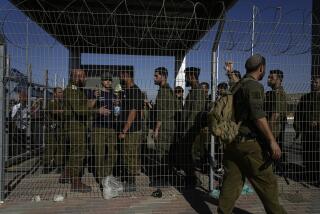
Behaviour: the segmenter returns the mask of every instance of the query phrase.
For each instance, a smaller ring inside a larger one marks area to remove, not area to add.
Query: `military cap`
[[[245,66],[246,70],[250,72],[250,71],[254,71],[259,68],[260,65],[265,65],[265,59],[262,55],[258,54],[255,54],[253,55],[247,59],[246,64],[245,62]]]
[[[283,71],[282,71],[278,69],[274,70],[270,70],[270,74],[277,74],[282,81],[283,78]]]
[[[167,77],[168,75],[168,70],[164,67],[159,67],[155,69],[155,72],[157,72],[161,75]]]
[[[197,78],[199,76],[200,72],[200,68],[192,67],[187,67],[185,70],[185,74],[194,74]]]
[[[101,76],[101,81],[108,80],[112,81],[113,75],[111,73],[107,72],[105,74],[104,72]]]

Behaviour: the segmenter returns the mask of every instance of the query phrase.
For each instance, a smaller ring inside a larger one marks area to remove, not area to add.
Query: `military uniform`
[[[101,185],[101,182],[104,177],[112,175],[113,168],[116,162],[117,158],[117,135],[115,127],[118,118],[114,114],[113,106],[113,102],[116,98],[111,89],[109,92],[101,91],[101,95],[97,99],[96,104],[97,108],[104,107],[110,110],[111,114],[107,116],[104,116],[97,113],[93,122],[92,139],[92,143],[94,146],[95,167],[96,177]],[[95,98],[93,94],[89,94],[89,98]]]
[[[237,139],[233,142],[226,145],[224,153],[224,158],[223,162],[225,170],[219,201],[218,213],[232,213],[235,202],[240,195],[246,178],[250,181],[261,200],[267,213],[285,213],[285,211],[279,203],[278,196],[278,191],[277,178],[275,177],[271,166],[263,170],[258,169],[266,162],[262,153],[267,152],[262,149],[258,133],[259,133],[254,121],[258,119],[267,116],[263,110],[263,105],[264,95],[263,86],[248,74],[244,78],[249,78],[250,79],[243,82],[239,90],[237,90],[234,96],[234,100],[235,116],[236,122],[242,121]]]
[[[187,178],[192,186],[194,184],[195,174],[194,168],[196,159],[199,159],[199,153],[204,152],[205,145],[200,131],[202,127],[202,115],[205,110],[205,93],[202,88],[198,85],[197,87],[191,89],[188,94],[186,98],[184,107],[183,116],[182,120],[183,122],[182,130],[184,130],[184,135],[182,138],[180,155],[182,155],[179,161],[182,162],[181,164],[188,177]]]
[[[156,98],[155,106],[156,116],[155,121],[160,121],[161,123],[159,134],[158,138],[156,142],[156,148],[157,152],[161,157],[159,158],[165,158],[169,153],[172,142],[173,144],[174,130],[174,125],[175,107],[176,105],[174,95],[172,90],[168,84],[165,85],[160,87]]]
[[[265,108],[264,108],[267,115],[267,119],[269,123],[271,130],[279,145],[282,152],[283,152],[283,146],[285,127],[287,119],[286,118],[287,105],[286,94],[282,86],[280,86],[280,87],[266,93],[265,100]],[[271,121],[272,113],[276,113],[280,114],[277,121]],[[284,158],[284,154],[282,154],[282,159]]]
[[[83,161],[85,157],[86,153],[86,140],[87,120],[88,122],[92,111],[88,106],[86,93],[85,93],[84,89],[78,87],[70,83],[64,91],[64,113],[66,121],[65,126],[65,131],[66,131],[70,141],[70,151],[69,159],[67,163],[67,170],[71,178],[75,178],[79,176],[83,167]]]
[[[300,101],[297,107],[294,118],[294,127],[296,132],[301,135],[302,147],[302,152],[303,162],[305,169],[305,180],[308,182],[319,183],[320,160],[319,156],[320,146],[320,92],[311,92],[301,97]]]
[[[140,146],[142,142],[142,116],[141,112],[143,108],[143,95],[141,91],[136,84],[129,88],[125,88],[122,94],[123,95],[121,109],[121,122],[123,122],[122,127],[122,131],[126,123],[131,110],[136,110],[136,118],[132,123],[130,128],[125,135],[123,142],[123,152],[124,150],[123,160],[129,174],[130,175],[138,175],[140,172]]]
[[[65,162],[65,149],[66,145],[64,127],[64,112],[53,112],[59,110],[63,110],[63,102],[56,100],[49,101],[46,113],[47,124],[46,129],[46,145],[43,160],[44,165],[46,166],[50,165],[52,159],[57,166],[63,166]]]

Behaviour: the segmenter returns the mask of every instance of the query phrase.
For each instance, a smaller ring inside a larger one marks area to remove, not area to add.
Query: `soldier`
[[[269,146],[270,158],[277,160],[281,155],[281,151],[269,127],[263,107],[263,100],[264,96],[263,87],[258,81],[263,79],[265,72],[265,58],[259,54],[255,54],[248,59],[245,64],[247,73],[241,81],[240,88],[234,93],[234,100],[235,122],[242,122],[239,129],[239,133],[235,141],[226,145],[223,162],[225,170],[219,201],[218,213],[232,213],[234,205],[241,192],[246,177],[248,178],[262,202],[267,213],[275,213],[280,214],[286,212],[279,203],[277,179],[273,173],[272,166],[268,165],[265,169],[260,168],[265,164],[263,153],[267,152],[265,148]]]
[[[156,171],[156,175],[154,178],[155,182],[160,181],[160,185],[164,185],[165,179],[164,181],[165,176],[168,176],[171,172],[169,164],[171,164],[169,160],[169,153],[171,150],[171,146],[173,142],[174,138],[174,120],[176,104],[175,103],[174,93],[173,91],[167,82],[168,72],[165,67],[159,67],[155,69],[154,76],[154,83],[159,86],[159,88],[155,103],[155,119],[154,136],[156,148],[156,157],[160,164],[160,168]]]
[[[205,110],[208,111],[210,107],[211,99],[212,101],[211,94],[209,94],[209,84],[206,82],[201,82],[200,85],[205,94]]]
[[[286,94],[282,86],[283,76],[283,72],[280,70],[271,70],[268,79],[268,86],[272,88],[272,91],[266,92],[265,101],[265,110],[267,115],[267,119],[272,132],[276,139],[279,145],[282,152],[282,161],[285,161],[285,155],[283,150],[283,146],[284,134],[286,121],[286,111],[287,107]]]
[[[218,99],[222,96],[226,94],[228,91],[228,84],[225,82],[221,82],[223,83],[219,83],[217,87],[217,99]]]
[[[65,151],[65,147],[64,124],[63,98],[63,89],[59,87],[55,87],[53,91],[53,99],[49,101],[47,109],[45,114],[47,119],[46,134],[46,142],[45,151],[43,159],[43,166],[44,164],[43,173],[45,174],[49,173],[53,168],[54,165],[58,167],[59,171],[64,167]]]
[[[142,140],[142,116],[141,112],[143,108],[143,96],[141,91],[138,86],[134,82],[134,72],[130,70],[126,70],[120,73],[120,79],[122,84],[124,88],[123,92],[121,121],[123,122],[119,136],[119,140],[123,140],[124,157],[124,165],[126,166],[128,173],[128,179],[126,184],[125,191],[131,192],[136,190],[136,182],[135,176],[140,175],[140,159],[139,155],[140,151],[140,147]]]
[[[70,141],[70,155],[64,171],[59,180],[60,183],[68,183],[71,179],[71,191],[82,192],[91,192],[91,187],[86,185],[82,183],[80,175],[83,167],[82,165],[86,154],[86,136],[87,122],[90,118],[90,114],[98,112],[101,114],[106,115],[110,114],[109,110],[103,107],[101,107],[95,111],[89,108],[89,103],[86,95],[84,91],[85,81],[86,76],[84,70],[80,69],[73,69],[71,73],[71,80],[64,92],[64,112],[65,118],[67,122],[65,125],[65,131],[66,131]]]
[[[200,158],[198,153],[204,150],[204,142],[200,139],[201,135],[200,131],[202,127],[201,128],[201,123],[202,115],[205,110],[205,94],[200,86],[198,78],[199,78],[200,70],[201,69],[193,67],[189,67],[185,69],[186,79],[186,86],[191,88],[186,98],[183,112],[182,123],[183,123],[182,130],[184,130],[184,134],[182,143],[184,144],[182,152],[183,158],[179,160],[183,162],[183,169],[186,174],[186,186],[192,188],[197,185],[198,180],[195,174],[195,163],[197,159],[199,160]]]
[[[89,94],[90,102],[90,107],[95,108],[105,107],[107,114],[96,113],[95,118],[92,125],[92,142],[94,146],[95,170],[95,175],[97,180],[101,188],[102,184],[102,179],[108,176],[112,176],[112,171],[117,159],[117,136],[115,128],[118,115],[117,108],[116,110],[114,105],[117,100],[112,87],[112,75],[109,73],[104,73],[101,77],[101,81],[102,89],[93,91]]]
[[[309,182],[314,185],[319,187],[320,182],[319,181],[320,161],[319,157],[320,137],[320,72],[317,71],[312,72],[311,92],[302,96],[298,104],[297,109],[295,113],[294,120],[294,128],[298,136],[301,135],[303,164],[305,169],[304,177],[305,181]]]
[[[177,101],[177,105],[178,105],[176,110],[181,111],[183,108],[183,95],[184,91],[182,87],[180,86],[176,86],[174,90],[174,93]]]
[[[234,87],[238,81],[239,82],[241,79],[241,74],[238,70],[234,70],[233,67],[233,62],[231,61],[227,61],[226,63],[225,61],[225,65],[224,69],[226,70],[228,79],[229,79],[229,88],[230,86],[229,90],[232,92]]]

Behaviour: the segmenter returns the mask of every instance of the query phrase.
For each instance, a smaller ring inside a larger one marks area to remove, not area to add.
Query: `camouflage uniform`
[[[64,113],[60,112],[53,112],[59,110],[63,110],[63,101],[51,100],[48,104],[48,106],[46,112],[47,121],[46,132],[46,145],[43,160],[44,165],[50,165],[50,163],[53,159],[57,166],[63,166],[65,161],[65,146],[66,140],[65,142],[64,123]]]
[[[279,203],[278,196],[278,191],[277,178],[275,177],[271,166],[263,170],[258,169],[264,164],[265,160],[263,154],[263,150],[261,146],[258,134],[259,132],[255,124],[255,120],[267,116],[263,110],[263,101],[264,95],[263,86],[248,74],[243,78],[249,78],[250,80],[244,82],[240,89],[235,93],[234,98],[235,116],[236,122],[242,121],[237,139],[233,142],[226,145],[223,162],[225,170],[219,201],[218,213],[232,213],[235,202],[240,195],[246,178],[250,181],[261,200],[267,213],[285,213],[285,211]]]
[[[311,92],[303,96],[302,96],[296,110],[294,118],[294,127],[297,134],[301,135],[302,147],[302,152],[303,162],[305,169],[305,180],[309,182],[319,182],[320,160],[319,156],[320,142],[320,92]]]
[[[286,122],[286,117],[287,105],[286,94],[282,86],[280,86],[280,87],[266,93],[265,100],[265,108],[264,108],[267,115],[267,119],[269,123],[271,130],[279,145],[282,152],[283,152],[283,148],[284,134]],[[277,121],[270,121],[273,113],[277,113],[280,114]],[[282,158],[284,162],[284,153],[282,153]]]
[[[65,131],[67,132],[70,142],[70,151],[69,159],[67,163],[67,170],[72,178],[78,177],[83,167],[83,161],[85,157],[86,153],[86,139],[87,121],[90,119],[91,109],[89,109],[87,101],[87,97],[83,89],[76,86],[70,83],[64,91],[64,113],[66,121],[65,126]]]

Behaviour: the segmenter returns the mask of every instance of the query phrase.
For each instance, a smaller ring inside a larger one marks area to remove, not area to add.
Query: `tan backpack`
[[[233,96],[243,83],[249,79],[245,78],[237,83],[234,88],[232,92],[227,93],[217,100],[215,102],[208,114],[208,123],[209,131],[223,143],[228,144],[234,141],[239,132],[239,128],[242,122],[236,123],[234,120],[234,115]]]

